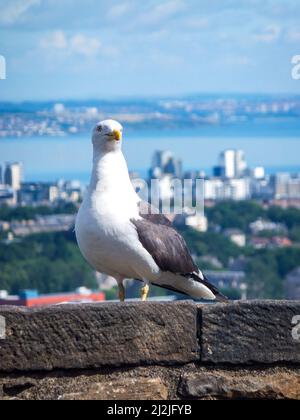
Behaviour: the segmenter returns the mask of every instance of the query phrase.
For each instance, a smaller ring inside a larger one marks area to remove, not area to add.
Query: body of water
[[[181,129],[153,131],[145,130],[127,132],[125,127],[123,148],[130,170],[139,171],[141,175],[145,176],[151,164],[151,159],[155,150],[171,150],[176,157],[182,159],[184,169],[203,169],[209,172],[213,166],[217,164],[219,153],[226,148],[237,148],[245,151],[249,167],[263,166],[270,172],[286,171],[293,172],[300,172],[300,133],[294,132],[285,134],[284,132],[247,132],[236,129],[224,132],[217,132],[198,129],[192,130]],[[56,138],[52,137],[32,138],[9,138],[0,140],[0,164],[9,161],[21,161],[24,166],[25,181],[54,181],[61,178],[66,179],[78,179],[84,183],[88,182],[92,158],[92,148],[89,134],[80,136]]]

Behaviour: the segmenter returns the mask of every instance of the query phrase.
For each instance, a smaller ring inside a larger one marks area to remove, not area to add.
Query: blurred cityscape
[[[145,185],[150,186],[153,179],[158,180],[161,203],[174,200],[173,179],[191,179],[194,187],[197,179],[204,180],[205,213],[201,215],[195,214],[192,208],[184,208],[182,214],[168,214],[176,227],[185,237],[199,266],[205,271],[209,279],[232,298],[279,298],[300,299],[300,174],[282,173],[267,174],[263,167],[249,167],[243,150],[228,149],[220,152],[210,176],[201,171],[185,171],[183,162],[175,157],[171,151],[155,151],[147,179],[142,181],[138,173],[131,172],[132,183],[141,196]],[[2,163],[0,175],[0,259],[2,266],[0,277],[0,304],[10,303],[30,305],[75,300],[85,301],[115,299],[115,280],[99,273],[93,273],[77,253],[73,230],[76,212],[83,197],[86,186],[74,180],[51,183],[23,181],[23,165],[19,162]],[[136,296],[138,287],[133,280],[127,280],[128,297]],[[23,247],[32,247],[27,258],[24,250],[24,265],[20,260]],[[74,262],[74,281],[69,283],[70,267]],[[60,273],[53,273],[53,265],[59,260]],[[45,268],[40,272],[36,267],[36,263]],[[57,293],[47,297],[38,293]],[[155,290],[154,295],[160,296],[163,292]],[[49,249],[49,242],[57,250]]]
[[[178,99],[165,99],[108,101],[89,101],[88,105],[84,102],[72,101],[61,103],[36,103],[32,102],[18,103],[0,103],[0,138],[15,137],[48,136],[57,136],[76,135],[89,132],[92,125],[96,122],[103,119],[108,115],[112,118],[126,124],[127,127],[140,128],[150,127],[173,128],[188,127],[219,126],[250,123],[255,124],[280,122],[281,128],[287,128],[294,124],[299,124],[300,108],[300,98],[296,96],[274,96],[244,95],[239,97],[235,96],[203,96],[203,95]]]

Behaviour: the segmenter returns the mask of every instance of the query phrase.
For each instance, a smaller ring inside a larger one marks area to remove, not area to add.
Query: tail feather
[[[196,299],[214,300],[222,302],[226,302],[228,301],[227,297],[222,294],[215,286],[210,283],[207,279],[201,272],[197,273],[196,272],[187,274],[177,274],[165,272],[162,277],[158,279],[154,282],[150,282],[154,285],[173,291],[181,293]]]
[[[194,280],[201,283],[207,287],[215,296],[216,298],[219,302],[228,303],[229,299],[218,290],[217,287],[216,287],[210,283],[206,276],[202,273],[203,274],[203,278],[199,277],[201,276],[196,273],[193,273],[191,276]]]

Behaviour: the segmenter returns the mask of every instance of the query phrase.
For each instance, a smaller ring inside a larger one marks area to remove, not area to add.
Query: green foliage
[[[249,288],[249,297],[256,298],[283,298],[284,294],[283,285],[284,279],[288,273],[300,265],[300,248],[279,248],[281,249],[269,250],[255,250],[248,255],[250,256],[246,271],[246,277]]]
[[[0,241],[0,289],[5,289],[12,293],[18,293],[21,288],[38,289],[40,293],[63,292],[71,291],[82,285],[92,288],[98,288],[92,270],[83,259],[77,246],[73,231],[61,233],[54,233],[34,235],[21,240],[17,240],[10,244]],[[283,287],[283,282],[286,275],[300,264],[300,248],[295,247],[289,248],[257,250],[249,247],[241,248],[232,242],[221,234],[209,232],[201,233],[191,228],[185,227],[179,230],[184,236],[191,251],[202,269],[206,270],[215,268],[208,262],[201,262],[201,256],[214,255],[226,268],[231,257],[235,258],[243,254],[247,257],[246,278],[248,285],[248,294],[250,298],[284,298]],[[300,242],[300,210],[292,208],[288,209],[283,209],[276,207],[265,209],[255,202],[231,202],[220,203],[206,211],[210,224],[219,225],[222,229],[231,228],[237,228],[246,232],[250,223],[260,217],[275,222],[285,224],[289,230],[289,237],[296,242]],[[0,220],[31,219],[38,215],[65,213],[73,214],[76,210],[74,204],[62,204],[55,208],[42,206],[38,207],[0,208]],[[138,297],[142,285],[138,282],[134,282],[127,290],[127,297]],[[151,287],[151,296],[165,295],[174,293],[163,289]],[[113,288],[110,292],[106,292],[108,299],[117,299],[118,293],[117,288]],[[240,298],[232,289],[222,291],[232,299]],[[263,231],[262,236],[268,236],[273,234]],[[1,239],[5,239],[7,234],[3,233]]]
[[[105,291],[106,299],[107,300],[117,300],[118,298],[118,287],[116,287],[118,286],[114,287],[107,291]]]
[[[300,248],[283,248],[276,250],[275,255],[277,261],[278,269],[278,273],[283,277],[284,277],[290,272],[294,269],[300,266]]]
[[[270,298],[279,299],[283,297],[283,283],[276,270],[271,268],[266,261],[262,258],[254,258],[249,261],[246,272],[247,277],[248,291],[248,298],[256,298],[265,299]]]
[[[241,295],[239,291],[237,289],[229,288],[224,288],[220,289],[221,294],[222,293],[226,296],[231,300],[239,300],[241,299]]]
[[[226,201],[228,202],[217,203],[214,207],[205,209],[210,223],[220,226],[222,229],[233,228],[237,228],[247,232],[249,224],[260,218],[266,219],[276,223],[282,223],[290,230],[299,228],[300,224],[300,210],[295,208],[282,209],[281,207],[273,206],[268,209],[264,209],[259,203],[251,201],[238,202],[234,201]]]
[[[219,259],[225,267],[228,264],[230,257],[237,257],[240,255],[241,251],[239,247],[227,238],[219,234],[209,232],[205,233],[201,233],[191,228],[185,227],[180,229],[180,231],[184,237],[192,253],[196,254],[199,257],[206,255],[213,255]]]
[[[196,258],[196,260],[195,261],[198,266],[201,267],[202,272],[203,271],[215,270],[216,271],[221,270],[223,269],[217,268],[216,269],[215,265],[208,261],[206,261],[200,258]]]
[[[77,207],[72,203],[65,203],[63,202],[54,207],[46,206],[39,206],[35,207],[27,206],[21,206],[12,208],[8,206],[0,206],[0,220],[8,221],[17,220],[29,220],[34,219],[37,215],[41,215],[41,216],[45,215],[62,214],[73,214],[77,212]]]
[[[280,223],[284,223],[288,228],[289,229],[291,229],[295,227],[300,226],[300,210],[295,208],[293,208],[283,209],[279,207],[274,206],[269,208],[266,212],[266,218],[267,218],[274,222]]]
[[[263,208],[256,202],[248,201],[237,202],[233,201],[226,201],[228,202],[217,203],[214,207],[206,209],[206,213],[208,218],[210,222],[221,227],[223,229],[231,228],[235,228],[247,231],[249,224],[254,221],[258,218],[264,216],[265,212]]]
[[[86,263],[81,256],[80,252],[71,234],[59,233],[51,233],[47,234],[41,234],[28,237],[21,241],[14,242],[9,245],[0,243],[0,289],[8,290],[11,293],[17,293],[22,289],[36,289],[41,293],[45,293],[66,292],[75,290],[79,286],[84,286],[95,289],[97,285],[93,271]]]
[[[300,227],[298,224],[297,226],[293,226],[290,232],[290,235],[289,235],[292,241],[300,243]]]
[[[181,232],[185,238],[191,251],[198,257],[198,263],[201,259],[201,256],[208,255],[214,255],[227,267],[230,257],[237,257],[243,253],[247,258],[248,262],[246,268],[246,282],[248,285],[248,294],[250,298],[259,298],[263,299],[270,298],[278,299],[284,297],[284,279],[289,272],[300,265],[300,248],[295,247],[291,248],[267,249],[258,250],[251,248],[240,248],[222,235],[214,233],[200,233],[190,228],[182,228]],[[232,295],[230,290],[223,293],[233,299],[237,299],[237,295]],[[206,266],[201,263],[200,266],[203,269],[211,269],[209,264]]]

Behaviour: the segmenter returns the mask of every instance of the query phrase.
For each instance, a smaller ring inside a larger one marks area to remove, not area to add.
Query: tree
[[[256,220],[260,217],[264,217],[265,211],[258,202],[248,201],[241,201],[237,202],[233,201],[227,201],[217,204],[211,208],[207,208],[206,211],[208,218],[211,223],[219,226],[223,229],[232,228],[236,228],[245,231],[247,230],[250,223]]]
[[[276,271],[272,269],[269,265],[260,258],[256,258],[249,261],[247,266],[246,273],[246,279],[248,286],[248,294],[249,298],[253,298],[268,299],[272,298],[275,299],[279,299],[283,297],[283,283]]]
[[[78,286],[85,286],[93,289],[97,289],[97,284],[93,270],[88,265],[83,259],[72,235],[64,233],[50,233],[46,234],[34,235],[8,245],[4,244],[0,244],[0,262],[1,266],[0,275],[0,289],[8,290],[11,293],[18,293],[22,289],[36,289],[41,293],[50,293],[74,291]]]

